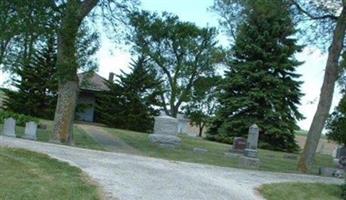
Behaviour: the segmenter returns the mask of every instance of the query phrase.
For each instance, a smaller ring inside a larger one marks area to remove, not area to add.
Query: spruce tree
[[[47,46],[42,48],[41,50],[37,50],[33,56],[29,61],[20,64],[14,71],[14,75],[12,78],[12,82],[15,90],[6,89],[4,90],[6,98],[3,106],[8,110],[14,112],[46,119],[53,119],[56,104],[58,83],[55,77],[56,69],[56,46],[53,41],[49,41]]]
[[[110,91],[100,94],[97,99],[97,112],[101,122],[113,127],[137,131],[144,132],[150,132],[153,127],[153,117],[157,112],[152,105],[158,105],[158,97],[161,92],[159,86],[161,83],[156,78],[153,72],[149,70],[145,58],[141,57],[131,64],[131,72],[129,73],[122,72],[122,74],[116,77],[119,79],[114,83],[109,81]]]
[[[262,148],[286,151],[295,151],[298,147],[295,142],[294,132],[298,127],[295,121],[303,118],[297,107],[300,103],[301,94],[300,89],[301,82],[297,80],[300,76],[295,72],[296,67],[303,64],[295,59],[294,54],[301,51],[303,47],[298,45],[294,35],[296,32],[291,18],[287,1],[283,0],[274,1],[268,0],[259,0],[255,1],[245,1],[244,10],[246,13],[246,19],[239,27],[229,63],[229,69],[226,73],[226,79],[225,83],[221,88],[221,92],[219,99],[221,106],[213,123],[209,130],[209,139],[231,142],[233,137],[240,136],[246,136],[248,132],[248,127],[255,122],[260,128],[260,144]]]

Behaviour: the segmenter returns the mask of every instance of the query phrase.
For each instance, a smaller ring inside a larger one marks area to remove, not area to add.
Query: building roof
[[[96,73],[94,72],[86,72],[82,73],[79,73],[78,75],[79,83],[79,87],[81,90],[98,91],[108,91],[110,90],[106,83],[107,83],[107,80]]]

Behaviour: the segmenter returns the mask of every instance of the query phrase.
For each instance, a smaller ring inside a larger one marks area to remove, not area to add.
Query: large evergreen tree
[[[143,132],[148,132],[152,130],[154,121],[153,116],[157,113],[153,106],[154,105],[158,104],[158,98],[161,93],[160,83],[152,71],[148,68],[146,58],[141,57],[132,63],[131,72],[129,73],[122,72],[122,74],[118,76],[118,79],[115,83],[111,82],[108,83],[110,91],[100,94],[97,100],[97,114],[101,122],[113,127]]]
[[[50,41],[47,46],[35,52],[31,59],[27,62],[22,63],[13,70],[15,73],[12,79],[13,85],[17,90],[4,89],[6,98],[4,106],[7,110],[32,116],[49,119],[53,119],[56,103],[58,82],[55,75],[56,71],[56,46],[53,41]]]
[[[237,136],[246,136],[250,125],[256,123],[260,128],[260,143],[263,148],[287,151],[293,151],[298,149],[294,139],[294,131],[298,128],[295,121],[303,118],[297,107],[299,105],[301,96],[300,87],[301,82],[296,80],[300,76],[295,72],[295,68],[301,64],[294,58],[294,54],[302,49],[302,46],[296,45],[297,41],[293,36],[296,32],[289,13],[288,6],[284,0],[273,1],[269,0],[258,0],[256,1],[244,1],[244,12],[246,12],[246,19],[239,27],[237,33],[235,43],[229,63],[229,69],[226,73],[226,79],[225,83],[222,87],[220,98],[221,107],[215,120],[209,131],[209,138],[218,140],[223,139],[228,139]]]

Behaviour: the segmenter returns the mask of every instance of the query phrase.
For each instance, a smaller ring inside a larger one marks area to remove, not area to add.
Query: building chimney
[[[111,73],[110,71],[108,80],[111,82],[115,81],[114,80],[114,75],[115,75],[112,71]]]

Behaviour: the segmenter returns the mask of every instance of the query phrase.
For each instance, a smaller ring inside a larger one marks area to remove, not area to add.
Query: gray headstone
[[[257,149],[258,143],[259,129],[257,125],[255,124],[253,124],[253,125],[249,127],[249,131],[247,141],[247,148],[252,149]]]
[[[208,152],[208,149],[196,147],[192,149],[194,150],[193,151],[197,153],[204,153]]]
[[[149,140],[151,143],[156,144],[162,147],[166,147],[173,148],[180,145],[181,143],[181,139],[177,137],[178,129],[177,131],[178,126],[178,122],[176,118],[173,118],[169,116],[157,116],[159,117],[155,117],[154,130],[154,134],[150,134],[149,136]]]
[[[27,124],[26,122],[25,133],[24,138],[32,140],[36,140],[37,126],[38,125],[34,122],[28,122]]]
[[[15,131],[16,123],[15,119],[11,118],[8,118],[4,120],[3,134],[6,136],[12,137],[16,137]]]
[[[173,118],[169,116],[157,116],[159,117],[155,117],[154,132],[154,134],[171,135],[177,135],[178,132],[177,127],[178,122],[176,118]]]
[[[298,156],[296,155],[288,154],[284,154],[283,157],[285,159],[297,160],[298,158]]]
[[[259,130],[258,126],[255,124],[253,124],[253,125],[249,127],[249,131],[247,141],[247,146],[244,152],[244,156],[253,158],[257,158],[257,148],[258,144]]]

